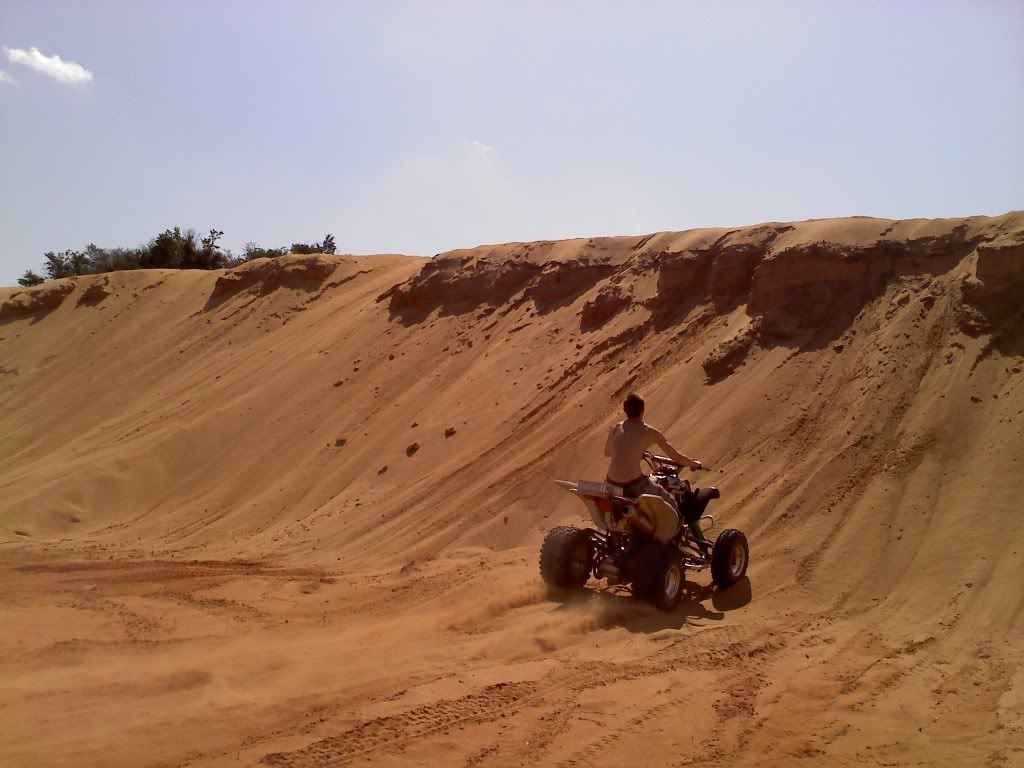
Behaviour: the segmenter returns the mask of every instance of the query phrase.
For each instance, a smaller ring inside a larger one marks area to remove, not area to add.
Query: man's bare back
[[[661,431],[643,422],[643,400],[636,395],[630,395],[623,404],[628,418],[610,427],[605,447],[605,455],[611,459],[607,475],[610,482],[625,487],[645,477],[641,468],[642,454],[652,445],[659,445],[667,456],[681,465],[696,469],[701,468],[701,463],[691,459],[677,451],[667,440]]]

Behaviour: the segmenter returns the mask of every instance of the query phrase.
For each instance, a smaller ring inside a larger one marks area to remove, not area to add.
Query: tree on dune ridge
[[[329,232],[321,242],[292,244],[291,248],[264,248],[251,241],[246,243],[242,255],[236,257],[218,244],[225,232],[212,228],[205,237],[200,237],[193,229],[172,228],[166,230],[146,243],[134,248],[124,247],[102,248],[91,242],[82,250],[51,251],[44,254],[43,276],[32,270],[26,270],[17,283],[24,287],[32,287],[47,280],[86,275],[147,268],[168,269],[198,269],[209,270],[231,268],[257,258],[275,258],[290,253],[305,254],[336,254],[336,245],[334,235]]]

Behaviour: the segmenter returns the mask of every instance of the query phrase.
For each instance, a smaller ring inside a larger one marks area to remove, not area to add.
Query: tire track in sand
[[[525,707],[550,701],[554,698],[574,700],[584,691],[617,682],[664,674],[665,669],[684,662],[695,668],[713,670],[723,663],[731,661],[745,670],[755,658],[779,651],[780,644],[751,642],[730,643],[698,660],[693,657],[691,648],[681,643],[657,650],[646,658],[620,664],[596,665],[585,663],[564,667],[539,683],[499,683],[459,698],[440,701],[418,707],[403,713],[371,719],[335,736],[329,736],[300,749],[266,754],[261,761],[264,765],[286,768],[318,768],[322,766],[344,766],[385,753],[400,753],[413,743],[446,733],[457,727],[492,722],[503,717],[512,717]]]
[[[402,751],[404,744],[446,732],[460,725],[490,722],[503,717],[522,698],[532,693],[534,686],[529,683],[498,683],[475,693],[457,699],[445,700],[415,708],[405,713],[373,719],[357,726],[337,736],[328,737],[299,750],[289,752],[268,754],[262,760],[262,764],[287,768],[316,768],[327,765],[344,765],[380,752],[390,750]]]

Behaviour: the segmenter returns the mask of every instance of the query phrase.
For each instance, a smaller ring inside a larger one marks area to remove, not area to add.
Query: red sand
[[[993,218],[893,221],[862,218],[475,248],[434,258],[297,256],[253,262],[227,273],[142,271],[59,281],[28,290],[0,290],[0,588],[6,630],[0,638],[0,765],[118,766],[987,765],[1024,765],[1024,472],[1024,212]],[[672,616],[603,588],[570,603],[549,599],[536,576],[536,551],[543,532],[583,511],[552,479],[601,478],[603,435],[628,389],[645,394],[649,416],[683,451],[708,463],[723,498],[711,508],[721,524],[746,530],[753,553],[748,582],[716,594],[706,574],[691,574],[684,605]]]

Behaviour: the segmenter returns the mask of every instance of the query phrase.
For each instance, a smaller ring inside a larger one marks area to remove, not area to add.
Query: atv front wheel
[[[715,585],[722,589],[728,588],[744,577],[749,560],[749,549],[745,536],[741,531],[734,529],[727,529],[720,534],[716,540],[711,554],[711,569],[712,579]]]
[[[651,542],[638,554],[634,567],[633,589],[634,595],[650,601],[662,611],[671,612],[675,610],[682,598],[685,578],[685,564],[681,553],[677,548],[670,545]]]
[[[588,581],[592,567],[592,551],[590,529],[581,529],[571,526],[563,526],[552,529],[545,538],[541,548],[539,564],[541,576],[546,584],[565,589],[579,589]]]

